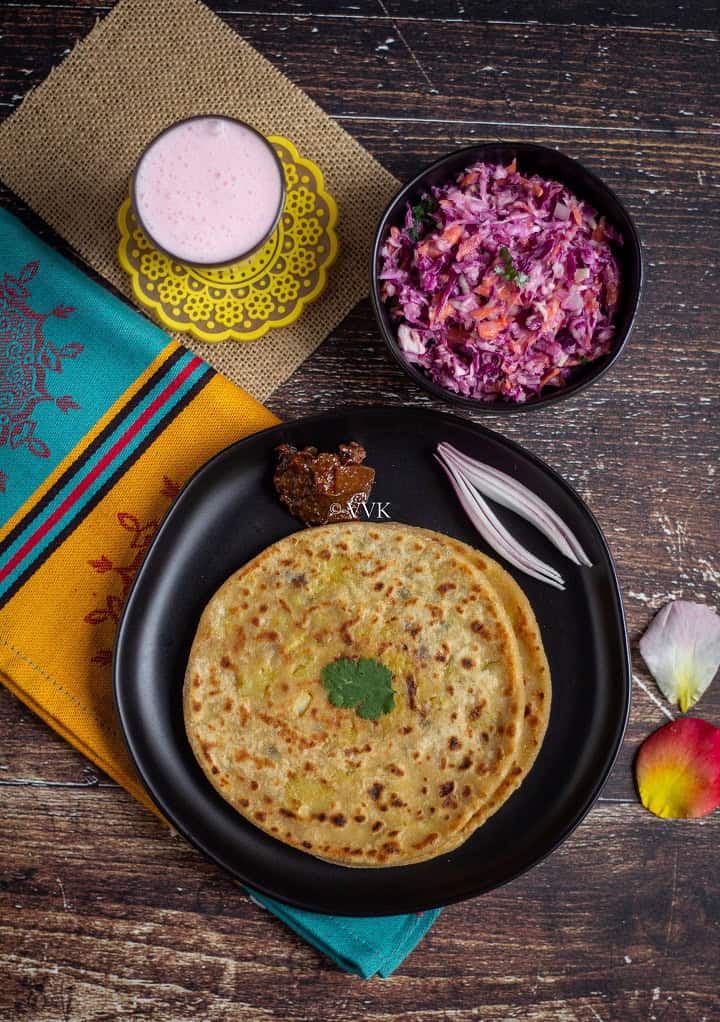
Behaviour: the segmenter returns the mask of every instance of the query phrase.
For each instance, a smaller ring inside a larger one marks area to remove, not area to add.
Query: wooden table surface
[[[633,646],[633,708],[625,746],[601,797],[583,824],[549,859],[503,889],[448,909],[392,979],[366,982],[347,975],[247,899],[227,878],[163,826],[6,692],[0,688],[0,1019],[4,1022],[68,1020],[369,1020],[527,1022],[713,1022],[719,1018],[720,813],[695,821],[659,821],[636,800],[631,766],[640,741],[672,716],[637,655],[637,640],[658,607],[677,596],[719,604],[718,465],[720,89],[717,3],[553,3],[543,7],[520,0],[487,3],[383,0],[224,3],[210,6],[303,88],[401,179],[448,149],[480,140],[525,139],[557,146],[598,172],[626,201],[643,235],[648,279],[636,330],[625,355],[599,386],[555,409],[511,417],[482,416],[482,421],[548,460],[580,491],[599,519],[616,559]],[[365,300],[273,397],[269,405],[284,418],[351,403],[431,404],[386,356]],[[0,107],[9,112],[111,5],[82,0],[46,3],[5,2],[0,13]],[[7,191],[2,200],[35,230],[66,247]],[[698,708],[703,717],[720,724],[720,681]]]

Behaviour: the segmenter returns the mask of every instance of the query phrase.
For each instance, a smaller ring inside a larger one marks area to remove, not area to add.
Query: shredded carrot
[[[485,340],[490,340],[496,338],[508,324],[508,320],[502,317],[484,322],[479,322],[476,329],[479,337]]]
[[[461,261],[475,250],[481,242],[482,238],[480,232],[476,234],[467,236],[460,244],[457,251],[457,260]]]
[[[417,245],[419,254],[432,258],[436,258],[441,254],[441,250],[440,250],[432,237],[431,237]]]
[[[471,312],[472,319],[479,321],[492,317],[498,314],[500,310],[498,306],[492,302],[488,302],[483,306],[478,309]]]
[[[560,368],[556,366],[551,370],[542,376],[541,381],[541,386],[545,386],[548,382],[557,377],[560,373]]]
[[[464,229],[462,225],[454,225],[444,230],[441,236],[441,240],[448,243],[450,246],[456,244],[462,235]]]
[[[487,275],[478,286],[473,289],[474,293],[487,298],[491,294],[496,279],[494,275]]]

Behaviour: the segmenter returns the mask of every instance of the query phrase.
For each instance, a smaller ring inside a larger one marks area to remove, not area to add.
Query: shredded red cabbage
[[[604,357],[612,348],[620,285],[618,261],[610,244],[622,245],[621,235],[599,213],[558,182],[519,173],[514,162],[507,167],[477,162],[447,185],[435,187],[415,206],[408,205],[403,228],[392,227],[382,250],[382,298],[389,303],[391,319],[397,324],[397,341],[407,360],[423,368],[432,381],[456,393],[485,401],[501,399],[520,404],[546,387],[565,386],[574,367]]]

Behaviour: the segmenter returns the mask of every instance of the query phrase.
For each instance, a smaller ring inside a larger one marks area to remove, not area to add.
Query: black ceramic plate
[[[266,894],[305,909],[351,915],[388,914],[428,909],[477,895],[517,877],[556,847],[588,812],[610,770],[622,740],[629,708],[630,678],[627,639],[621,601],[610,554],[597,523],[574,491],[552,470],[517,445],[473,423],[447,414],[407,408],[375,408],[333,412],[269,429],[229,447],[205,465],[185,487],[161,525],[141,567],[120,623],[115,653],[114,686],[120,720],[132,758],[154,801],[179,832],[237,879]],[[548,501],[575,531],[595,565],[590,569],[573,566],[525,522],[501,508],[500,514],[521,541],[560,570],[568,583],[565,593],[516,574],[537,614],[551,667],[553,696],[550,724],[538,760],[519,790],[457,851],[417,865],[382,869],[354,869],[328,864],[276,841],[244,820],[213,790],[195,761],[184,732],[181,693],[187,657],[200,615],[213,593],[230,574],[271,543],[301,527],[278,503],[272,486],[273,448],[282,441],[331,449],[353,438],[364,445],[377,474],[372,500],[388,502],[392,519],[437,530],[484,549],[431,453],[443,439],[515,476]]]

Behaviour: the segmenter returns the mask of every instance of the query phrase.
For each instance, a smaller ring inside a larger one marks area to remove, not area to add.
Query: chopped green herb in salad
[[[500,246],[498,253],[505,266],[496,266],[496,272],[502,276],[507,280],[522,285],[529,279],[527,274],[518,271],[514,266],[512,257],[509,250],[506,246]]]
[[[426,228],[437,229],[437,222],[430,214],[437,209],[437,201],[431,196],[427,196],[411,208],[413,220],[413,224],[408,231],[408,237],[412,240],[417,240],[421,232]]]

